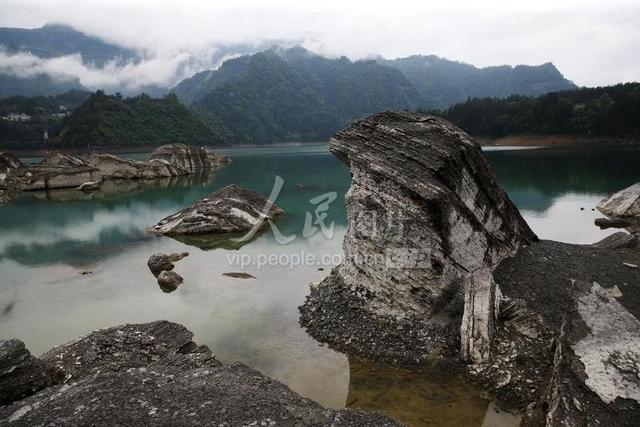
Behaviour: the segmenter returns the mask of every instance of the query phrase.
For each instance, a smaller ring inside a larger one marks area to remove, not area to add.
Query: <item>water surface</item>
[[[382,410],[411,425],[480,425],[489,402],[468,391],[470,387],[457,378],[440,378],[435,372],[409,373],[354,361],[316,342],[298,326],[298,308],[309,291],[309,282],[321,280],[339,259],[346,221],[343,199],[350,177],[348,168],[331,156],[324,146],[229,150],[233,162],[214,176],[127,184],[127,193],[122,182],[93,199],[79,200],[75,191],[23,194],[11,205],[0,208],[0,337],[20,337],[35,354],[94,329],[121,324],[165,319],[183,324],[195,333],[196,342],[209,345],[223,362],[240,360],[280,380],[299,393],[330,407],[358,407]],[[594,227],[595,203],[606,195],[640,180],[640,150],[627,148],[610,148],[599,150],[540,149],[487,151],[488,157],[504,187],[539,237],[588,244],[610,234]],[[205,241],[193,247],[167,237],[153,237],[144,232],[149,225],[232,182],[269,195],[276,175],[282,176],[285,184],[276,202],[289,213],[277,224],[281,236],[296,237],[290,244],[280,245],[270,230],[257,236],[254,241],[237,249],[209,249]],[[145,264],[152,253],[186,251],[192,254],[175,266],[186,282],[173,293],[162,292]],[[325,223],[333,223],[333,234],[318,229],[311,238],[302,238],[307,213],[315,218],[313,198],[335,192],[338,198],[331,203]],[[222,274],[240,271],[251,273],[256,279],[235,279]],[[270,254],[281,258],[272,264],[256,265]],[[287,260],[299,264],[306,254],[316,258],[302,265],[287,265]],[[254,264],[240,266],[240,259]]]

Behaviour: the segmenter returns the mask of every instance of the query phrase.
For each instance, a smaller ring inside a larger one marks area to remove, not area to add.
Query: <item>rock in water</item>
[[[15,426],[46,425],[50,426],[125,425],[174,426],[203,425],[254,426],[396,426],[400,425],[384,415],[349,409],[325,409],[318,404],[299,396],[283,384],[241,364],[221,365],[206,346],[198,346],[192,340],[192,333],[180,325],[164,321],[145,324],[127,325],[98,331],[53,349],[42,357],[56,364],[67,374],[65,384],[49,387],[35,395],[0,408],[0,424]]]
[[[229,162],[228,158],[224,156],[217,156],[212,149],[204,147],[197,148],[183,144],[172,144],[164,145],[155,149],[150,156],[150,160],[163,162],[191,173],[196,173],[197,171],[216,168],[220,165]]]
[[[66,188],[76,188],[83,185],[95,189],[98,181],[116,179],[147,179],[166,178],[191,175],[200,172],[215,170],[229,160],[225,157],[215,155],[212,150],[205,148],[197,148],[182,144],[169,144],[156,149],[149,159],[140,161],[121,158],[110,154],[93,153],[86,156],[75,156],[70,154],[54,152],[49,154],[37,165],[24,165],[9,153],[0,153],[0,201],[9,199],[8,193],[25,190],[44,190]],[[89,186],[85,184],[90,182],[96,185]]]
[[[170,293],[174,291],[182,284],[184,280],[181,276],[176,273],[172,271],[163,271],[158,275],[157,280],[158,284],[162,290],[166,293]]]
[[[30,395],[46,387],[56,384],[61,383],[64,377],[63,372],[55,367],[48,363],[37,359],[30,354],[22,341],[16,339],[0,340],[0,407]]]
[[[357,299],[350,306],[357,306],[376,317],[393,321],[405,318],[420,319],[425,328],[424,333],[437,341],[447,335],[449,342],[458,342],[466,287],[471,286],[473,276],[479,271],[489,270],[506,257],[513,255],[519,247],[537,239],[499,184],[478,144],[462,131],[443,119],[432,116],[404,112],[379,114],[356,122],[333,137],[329,145],[329,150],[351,167],[352,181],[346,199],[349,226],[343,244],[345,259],[322,283],[313,289],[303,313],[302,321],[314,335],[334,341],[345,335],[338,331],[322,332],[313,325],[318,323],[314,316],[341,316],[330,308],[337,294]],[[477,341],[475,346],[463,345],[484,354],[479,345],[487,346],[488,330],[477,330],[483,325],[489,328],[491,321],[469,323],[461,329],[468,334],[461,339]],[[486,312],[468,314],[465,318],[492,317],[494,309],[489,297],[496,294],[492,283],[476,287],[487,299],[485,304],[466,304],[469,309],[486,309]]]
[[[615,227],[616,228],[625,228],[631,232],[636,234],[640,234],[640,182],[639,182],[614,194],[607,198],[600,201],[596,207],[603,214],[610,218],[608,219],[597,219],[595,224],[603,228]]]
[[[270,220],[284,213],[282,209],[255,191],[242,188],[236,185],[230,185],[211,194],[194,205],[169,216],[165,218],[148,230],[153,233],[159,235],[204,234],[236,233],[246,232],[252,229],[262,227]]]
[[[162,271],[169,271],[173,270],[175,266],[174,263],[181,260],[190,254],[187,252],[178,253],[164,254],[161,253],[152,255],[148,261],[148,266],[150,270],[155,277],[158,277]]]

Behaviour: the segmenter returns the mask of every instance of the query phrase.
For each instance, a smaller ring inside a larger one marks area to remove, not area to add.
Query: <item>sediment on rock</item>
[[[164,321],[145,324],[121,326],[98,331],[53,349],[44,355],[42,359],[56,364],[66,375],[65,383],[48,387],[35,394],[0,408],[0,425],[27,426],[43,424],[56,426],[117,425],[284,425],[352,426],[358,425],[395,426],[400,425],[382,414],[346,409],[325,409],[316,403],[301,397],[282,384],[243,364],[221,365],[207,347],[194,344],[190,331],[180,325]]]

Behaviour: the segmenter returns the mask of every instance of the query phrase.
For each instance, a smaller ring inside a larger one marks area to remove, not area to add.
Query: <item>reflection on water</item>
[[[144,187],[119,193],[116,186],[108,197],[69,200],[69,196],[24,194],[11,205],[0,208],[0,337],[21,337],[36,355],[55,345],[95,329],[125,323],[165,319],[181,323],[195,332],[195,341],[209,345],[222,361],[240,360],[288,384],[299,393],[331,407],[342,407],[349,401],[354,406],[383,409],[407,422],[439,424],[480,423],[488,404],[454,382],[449,389],[433,373],[416,375],[357,364],[311,339],[298,325],[298,306],[305,300],[310,282],[321,280],[338,260],[334,256],[323,260],[322,255],[340,255],[347,217],[342,199],[349,184],[349,170],[321,147],[267,149],[230,151],[233,161],[211,179],[164,183],[144,182]],[[539,149],[486,153],[504,186],[538,236],[566,241],[592,242],[606,235],[593,225],[595,203],[605,195],[640,180],[638,149],[572,151]],[[234,183],[269,195],[276,174],[286,181],[277,202],[288,214],[276,222],[282,234],[298,236],[290,245],[277,245],[270,230],[256,236],[253,242],[241,247],[220,247],[219,242],[189,241],[194,247],[167,237],[156,237],[146,234],[144,229],[221,187]],[[186,251],[192,254],[175,266],[185,282],[172,294],[163,293],[145,265],[150,254]],[[330,191],[336,191],[339,199],[331,204],[327,220],[336,222],[334,237],[330,240],[320,233],[307,240],[301,237],[306,213],[314,208],[309,199]],[[314,255],[315,262],[292,265],[291,256]],[[240,280],[222,275],[228,272],[247,272],[257,279]],[[265,254],[278,256],[278,263],[259,262]]]

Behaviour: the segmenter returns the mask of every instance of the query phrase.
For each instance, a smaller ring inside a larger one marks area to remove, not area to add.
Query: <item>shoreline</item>
[[[521,135],[511,135],[502,137],[472,136],[482,147],[545,147],[549,148],[560,147],[566,148],[579,146],[584,147],[611,146],[631,146],[640,145],[640,141],[632,138],[604,137],[598,137],[562,134],[554,135]],[[58,147],[48,147],[17,149],[0,146],[0,152],[7,151],[12,153],[19,157],[42,156],[52,151],[73,154],[82,154],[92,152],[99,152],[113,154],[147,154],[160,146],[153,145],[133,146]],[[213,149],[219,151],[238,150],[263,149],[328,145],[328,141],[316,141],[312,142],[288,142],[269,144],[235,144],[220,146],[209,146]]]

